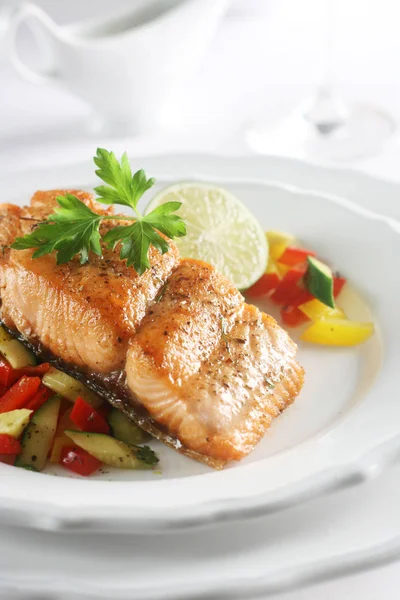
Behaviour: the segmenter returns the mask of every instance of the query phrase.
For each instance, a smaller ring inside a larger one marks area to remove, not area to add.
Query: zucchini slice
[[[132,421],[120,411],[114,408],[112,408],[107,418],[108,422],[110,426],[112,435],[118,440],[130,445],[139,445],[149,440],[151,436]]]
[[[6,434],[18,439],[29,422],[30,415],[32,414],[32,410],[24,409],[19,409],[11,411],[0,414],[0,434]]]
[[[12,368],[17,369],[28,366],[32,366],[36,365],[36,359],[33,353],[28,350],[20,341],[12,337],[4,327],[0,326],[0,352],[10,364]]]
[[[89,388],[79,381],[71,376],[53,367],[51,367],[47,373],[43,376],[42,380],[43,384],[57,394],[58,394],[74,403],[79,396],[80,396],[95,408],[98,408],[103,403],[102,399],[90,390]]]
[[[333,292],[333,275],[331,270],[328,266],[312,256],[307,256],[308,268],[305,278],[305,286],[312,295],[323,303],[333,309],[335,308],[335,304]]]
[[[22,453],[17,457],[16,466],[23,467],[31,470],[42,471],[45,466],[54,436],[56,430],[61,401],[60,396],[53,396],[39,409],[34,414],[21,439]]]
[[[76,445],[83,449],[106,465],[122,469],[146,469],[150,468],[158,462],[158,459],[152,450],[148,447],[133,447],[105,434],[89,433],[70,430],[66,430],[65,433]]]

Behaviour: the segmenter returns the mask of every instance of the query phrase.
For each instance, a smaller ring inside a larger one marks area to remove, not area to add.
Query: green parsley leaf
[[[133,176],[132,174],[128,158],[125,152],[122,157],[120,164],[112,151],[108,152],[107,150],[99,148],[94,159],[95,164],[100,168],[95,172],[101,179],[110,186],[101,186],[94,188],[100,202],[107,204],[119,204],[131,207],[136,211],[138,202],[144,193],[153,186],[155,182],[155,178],[147,179],[144,170],[137,171]]]
[[[159,461],[159,459],[152,449],[148,446],[146,445],[142,447],[137,447],[138,449],[137,453],[137,457],[148,465],[152,465],[150,466],[156,465]]]
[[[161,205],[148,214],[142,219],[166,235],[171,238],[182,237],[186,235],[186,225],[178,215],[174,214],[181,206],[181,202],[168,202]]]
[[[148,255],[150,246],[152,245],[163,254],[169,251],[169,245],[166,240],[159,235],[156,230],[143,219],[136,221],[133,225],[125,226],[120,226],[110,230],[103,238],[105,243],[109,246],[114,248],[120,241],[121,245],[120,259],[127,259],[127,266],[133,265],[136,271],[141,275],[148,268],[150,268],[150,263]]]
[[[59,205],[44,223],[40,223],[31,233],[23,237],[16,238],[11,247],[18,250],[30,248],[36,248],[32,258],[37,258],[49,254],[55,250],[57,258],[57,264],[62,264],[71,260],[75,255],[79,254],[81,265],[89,260],[89,251],[101,256],[100,236],[99,229],[102,216],[93,212],[75,196],[68,194],[56,198]]]
[[[73,195],[69,194],[57,198],[58,205],[45,222],[41,223],[29,234],[14,241],[11,248],[18,249],[35,248],[33,259],[56,251],[58,264],[66,263],[79,254],[82,265],[89,260],[90,252],[102,256],[101,239],[109,247],[115,248],[119,243],[121,260],[126,260],[128,266],[133,266],[140,275],[150,267],[149,253],[151,245],[164,255],[169,249],[168,241],[163,238],[159,232],[172,239],[186,235],[186,226],[180,217],[174,213],[182,206],[180,202],[169,202],[158,207],[148,215],[142,216],[138,210],[137,205],[143,194],[155,184],[154,178],[148,179],[144,171],[139,169],[133,176],[126,152],[122,157],[120,163],[113,152],[98,148],[94,161],[97,167],[96,173],[107,185],[97,186],[95,190],[101,203],[112,205],[123,205],[132,209],[136,216],[100,215],[90,210],[86,205]],[[129,225],[114,226],[101,238],[100,225],[103,220],[124,221],[132,221]]]

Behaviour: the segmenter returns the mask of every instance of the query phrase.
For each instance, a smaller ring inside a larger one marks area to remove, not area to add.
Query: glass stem
[[[329,135],[340,127],[344,125],[348,116],[348,111],[342,100],[334,91],[333,76],[333,59],[334,37],[336,21],[336,11],[335,0],[325,0],[324,5],[324,69],[322,77],[323,81],[314,97],[308,102],[303,111],[303,115],[305,119],[309,124],[313,125],[318,133],[324,136]]]

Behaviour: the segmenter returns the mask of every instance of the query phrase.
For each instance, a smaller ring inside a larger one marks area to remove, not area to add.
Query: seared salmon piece
[[[20,207],[10,204],[0,204],[0,252],[3,254],[6,248],[16,237],[21,235],[21,221],[20,217],[21,211]]]
[[[54,210],[57,205],[56,198],[61,195],[71,194],[74,195],[96,213],[109,215],[113,213],[113,206],[105,206],[95,201],[93,195],[86,191],[71,189],[58,189],[60,190],[38,191],[33,195],[29,206],[21,208],[12,204],[0,204],[0,247],[9,245],[17,237],[29,233],[33,226],[38,222],[44,221]]]
[[[93,211],[99,214],[113,214],[113,206],[102,205],[96,201],[91,193],[85,191],[73,189],[57,189],[59,190],[38,191],[34,194],[31,200],[30,206],[23,209],[23,215],[28,217],[29,216],[44,221],[57,205],[56,197],[68,194],[74,195]]]
[[[162,255],[152,247],[151,254],[151,268],[140,277],[135,270],[119,259],[118,252],[103,248],[103,257],[92,256],[88,264],[80,265],[78,258],[64,265],[57,265],[54,254],[32,260],[33,250],[8,250],[0,262],[0,292],[2,300],[1,317],[7,326],[17,330],[29,339],[33,337],[54,354],[66,362],[90,371],[106,373],[120,369],[125,362],[128,340],[134,334],[145,314],[148,306],[154,299],[178,262],[178,253],[175,245],[171,243],[169,252]],[[10,222],[5,218],[1,224],[11,231],[15,231],[14,214]],[[43,204],[40,208],[41,218],[46,217]],[[48,193],[50,198],[57,195],[62,191]],[[54,208],[50,201],[49,212]],[[111,221],[103,227],[111,227]]]
[[[193,260],[184,260],[176,269],[166,286],[162,299],[149,310],[137,335],[131,340],[127,357],[126,370],[128,387],[140,400],[155,421],[163,426],[187,448],[202,455],[210,456],[221,461],[239,460],[248,454],[264,434],[273,419],[293,401],[303,385],[304,371],[295,361],[296,345],[272,318],[260,312],[256,307],[245,304],[242,297],[225,278],[209,265]]]
[[[203,362],[207,360],[221,337],[221,319],[235,315],[244,303],[244,298],[231,283],[228,279],[222,276],[210,265],[201,261],[186,259],[181,261],[161,291],[157,300],[148,310],[135,339],[147,356],[151,356],[156,368],[174,382],[196,373],[200,368]]]
[[[297,347],[284,330],[270,317],[244,302],[244,298],[229,281],[207,263],[189,259],[180,260],[176,246],[170,241],[170,250],[162,256],[153,246],[150,251],[151,268],[140,276],[119,257],[118,252],[103,248],[103,257],[91,255],[89,263],[82,266],[77,258],[64,265],[57,265],[54,254],[34,259],[32,250],[17,251],[9,247],[15,237],[24,234],[53,211],[57,196],[72,192],[96,212],[108,212],[87,193],[76,190],[55,190],[35,193],[30,207],[22,209],[11,205],[0,205],[0,272],[1,318],[10,329],[18,331],[37,348],[49,351],[65,369],[93,381],[109,400],[156,437],[177,450],[217,468],[232,460],[239,460],[252,451],[274,418],[293,401],[303,385],[304,371],[295,358]],[[114,222],[106,221],[103,230],[113,226]]]

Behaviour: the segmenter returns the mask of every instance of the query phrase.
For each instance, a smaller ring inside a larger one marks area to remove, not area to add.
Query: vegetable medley
[[[103,465],[128,469],[150,468],[158,463],[158,458],[149,447],[140,445],[147,440],[147,434],[120,412],[105,403],[82,383],[46,363],[36,365],[34,355],[0,326],[0,462],[35,471],[42,471],[48,461],[60,464],[67,469],[82,476],[91,475]]]
[[[270,230],[267,234],[270,252],[268,265],[266,271],[261,277],[246,293],[251,299],[266,297],[281,307],[280,312],[283,323],[288,327],[308,326],[302,331],[301,340],[318,344],[340,346],[354,346],[362,343],[371,337],[374,331],[373,322],[357,322],[349,320],[341,309],[337,307],[335,302],[346,283],[346,279],[338,274],[333,274],[328,266],[316,258],[314,252],[297,246],[296,241],[290,234]]]

